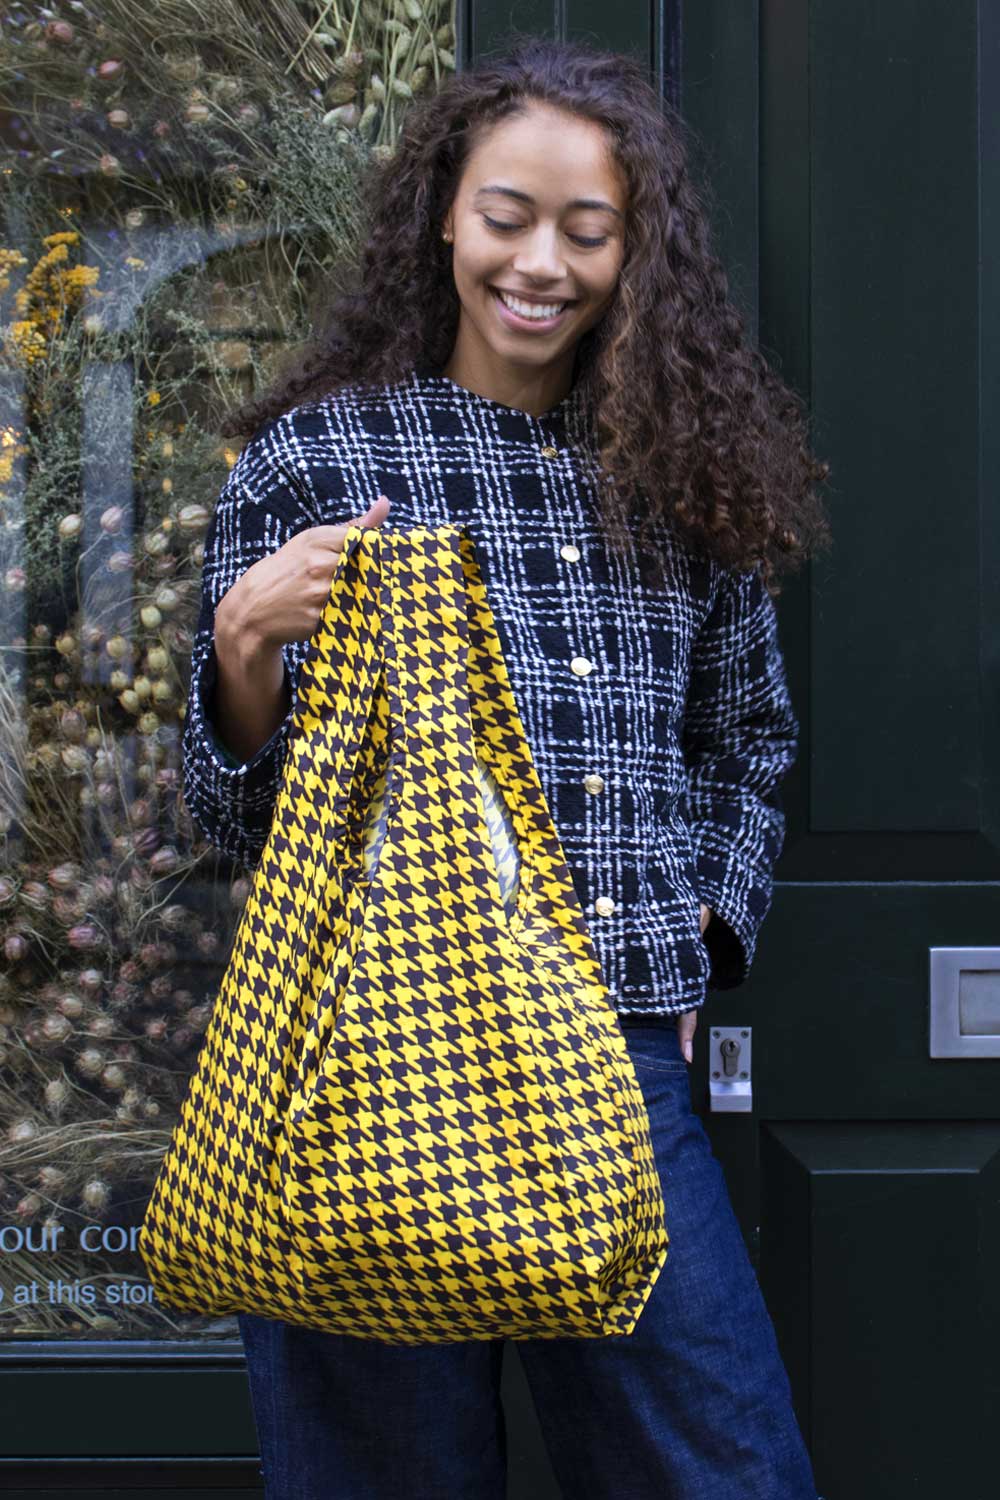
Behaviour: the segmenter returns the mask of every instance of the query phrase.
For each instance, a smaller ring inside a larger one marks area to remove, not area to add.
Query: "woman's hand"
[[[336,525],[320,525],[303,530],[274,552],[250,566],[220,600],[215,612],[214,635],[218,672],[211,714],[222,741],[245,764],[273,735],[291,707],[283,659],[284,643],[311,638],[330,595],[333,575],[339,563],[349,525],[378,526],[385,520],[390,502],[382,494],[364,515]]]
[[[256,562],[244,572],[220,602],[216,615],[216,633],[239,645],[244,655],[258,656],[290,642],[308,640],[314,633],[330,595],[333,575],[340,560],[348,526],[379,527],[387,518],[390,501],[381,494],[364,514],[337,524],[322,524],[301,530],[279,549]]]
[[[681,1013],[678,1017],[677,1029],[682,1051],[688,1063],[691,1063],[693,1056],[693,1039],[697,1023],[698,1010],[697,1008]],[[700,930],[703,935],[712,915],[711,909],[704,903],[700,903]]]

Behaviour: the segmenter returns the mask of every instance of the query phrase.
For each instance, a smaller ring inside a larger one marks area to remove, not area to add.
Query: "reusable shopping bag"
[[[644,1101],[526,740],[468,527],[446,525],[402,530],[349,526],[326,604],[303,662],[272,826],[240,920],[201,1050],[145,1212],[138,1243],[156,1294],[170,1308],[210,1314],[244,1311],[393,1344],[630,1334],[667,1257],[668,1236]]]

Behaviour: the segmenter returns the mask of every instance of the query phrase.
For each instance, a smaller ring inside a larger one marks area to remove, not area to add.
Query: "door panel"
[[[997,766],[1000,644],[996,471],[997,204],[995,99],[1000,58],[997,21],[975,7],[764,0],[760,7],[759,320],[762,344],[811,407],[815,450],[833,465],[827,493],[835,545],[786,587],[778,606],[792,692],[803,722],[802,751],[784,792],[789,826],[773,905],[752,977],[742,991],[710,999],[710,1020],[754,1025],[754,1092],[759,1160],[759,1274],[775,1322],[825,1500],[937,1496],[943,1489],[984,1500],[996,1482],[981,1437],[999,1389],[997,1265],[1000,1059],[930,1056],[930,949],[1000,947]],[[708,74],[686,51],[684,76]]]

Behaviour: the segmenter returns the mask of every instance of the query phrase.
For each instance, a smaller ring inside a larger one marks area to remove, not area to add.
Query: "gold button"
[[[552,446],[544,446],[541,450],[542,457],[543,456],[550,459],[558,456],[558,450]]]
[[[593,670],[593,663],[581,656],[577,656],[572,659],[570,663],[571,670],[578,675],[586,675]]]
[[[581,555],[579,550],[574,544],[565,544],[560,547],[560,556],[564,559],[571,562],[575,562],[579,560]]]
[[[585,777],[583,783],[588,793],[599,793],[603,790],[605,785],[604,778],[596,773],[591,773]]]
[[[615,902],[610,898],[605,896],[601,896],[595,899],[594,906],[595,912],[601,916],[610,916],[615,910]]]

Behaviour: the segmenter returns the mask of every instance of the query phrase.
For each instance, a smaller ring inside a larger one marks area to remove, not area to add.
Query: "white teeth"
[[[567,304],[563,303],[547,305],[529,304],[500,292],[498,294],[505,305],[520,316],[536,320],[551,318],[558,314]]]

